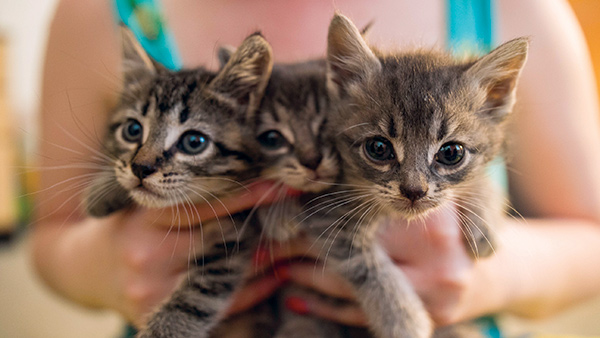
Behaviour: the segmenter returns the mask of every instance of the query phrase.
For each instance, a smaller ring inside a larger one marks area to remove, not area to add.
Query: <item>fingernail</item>
[[[254,254],[253,263],[254,266],[261,266],[268,262],[269,258],[270,251],[266,248],[261,246],[259,246],[256,250]]]
[[[291,311],[301,315],[305,315],[311,312],[310,311],[308,305],[308,304],[304,299],[297,297],[291,296],[293,297],[288,297],[285,301],[285,306]]]
[[[299,196],[303,194],[303,191],[301,190],[296,189],[289,187],[287,187],[286,190],[286,196]]]
[[[290,275],[290,269],[289,265],[285,264],[281,264],[283,265],[277,265],[275,269],[274,274],[278,279],[282,281],[286,281],[290,280],[291,276]]]

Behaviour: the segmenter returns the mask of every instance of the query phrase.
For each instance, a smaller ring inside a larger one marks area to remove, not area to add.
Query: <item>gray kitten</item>
[[[276,187],[281,186],[282,191],[289,187],[307,193],[317,193],[330,188],[339,178],[338,156],[324,131],[331,106],[326,87],[326,64],[324,59],[288,64],[275,64],[261,104],[252,127],[260,145],[265,167],[260,176],[277,182]],[[292,286],[283,287],[270,301],[248,313],[242,314],[222,324],[213,337],[240,337],[242,331],[249,337],[310,337],[327,336],[331,338],[339,331],[339,326],[320,319],[297,315],[287,310],[283,303],[288,296],[301,294],[305,291]],[[258,209],[258,217],[263,228],[260,241],[267,247],[272,244],[272,240],[282,241],[301,235],[298,215],[302,212],[302,202],[297,198],[286,197],[270,207],[262,207]],[[220,63],[225,64],[233,52],[232,48],[223,48],[219,50]]]
[[[451,203],[456,203],[474,255],[485,256],[491,252],[491,228],[501,215],[501,206],[485,172],[486,165],[502,151],[508,118],[514,104],[517,80],[526,59],[528,43],[524,38],[509,41],[476,61],[458,62],[446,54],[427,51],[382,54],[369,48],[359,32],[349,19],[337,13],[331,23],[328,38],[327,69],[328,92],[334,106],[330,119],[329,132],[341,157],[342,178],[340,184],[317,202],[309,204],[306,210],[327,209],[316,213],[302,226],[303,230],[316,239],[327,261],[354,286],[359,304],[365,309],[371,331],[377,337],[428,337],[432,335],[431,322],[420,300],[405,277],[375,240],[380,218],[401,217],[409,220],[422,217],[433,210]],[[336,200],[336,194],[347,198]]]

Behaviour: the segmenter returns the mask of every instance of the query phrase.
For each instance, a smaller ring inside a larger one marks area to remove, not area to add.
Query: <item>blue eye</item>
[[[381,162],[391,160],[395,158],[395,154],[393,150],[393,147],[390,141],[382,137],[374,137],[374,138],[367,140],[364,145],[365,152],[370,159],[376,162]]]
[[[280,132],[275,130],[269,130],[259,135],[258,140],[262,146],[270,150],[276,150],[281,148],[287,144],[286,140]]]
[[[451,142],[443,145],[441,147],[435,156],[435,160],[440,163],[446,165],[451,166],[460,163],[464,156],[465,152],[464,147],[460,144]]]
[[[125,141],[132,143],[138,143],[142,140],[143,132],[143,128],[140,122],[134,119],[129,119],[124,125],[122,129],[122,136]]]
[[[200,153],[208,147],[209,141],[208,137],[201,133],[197,131],[188,131],[182,135],[178,144],[178,148],[185,153],[189,155],[195,155]]]

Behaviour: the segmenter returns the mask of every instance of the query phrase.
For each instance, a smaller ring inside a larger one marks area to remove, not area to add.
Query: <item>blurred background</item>
[[[47,31],[57,0],[0,0],[0,337],[117,337],[123,324],[117,315],[105,312],[89,310],[67,302],[51,293],[35,276],[28,254],[28,243],[26,233],[30,204],[25,192],[35,185],[35,173],[27,170],[27,161],[35,152],[36,113],[39,108],[40,84]],[[600,297],[569,310],[558,316],[536,323],[505,316],[500,319],[509,336],[520,337],[527,333],[535,333],[549,336],[563,334],[600,337]],[[597,80],[600,89],[600,0],[570,0],[571,4],[576,12],[586,35],[594,63]]]

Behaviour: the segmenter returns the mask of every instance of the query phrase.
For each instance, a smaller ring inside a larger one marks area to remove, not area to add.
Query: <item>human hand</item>
[[[110,261],[105,277],[109,282],[99,286],[103,288],[99,293],[105,299],[95,300],[103,306],[115,309],[137,326],[144,325],[151,310],[171,293],[181,281],[201,246],[202,234],[196,227],[199,223],[198,218],[205,224],[209,220],[219,217],[225,217],[229,214],[248,209],[259,203],[263,204],[272,202],[279,195],[271,192],[272,184],[264,182],[250,186],[247,191],[231,197],[223,198],[220,202],[190,206],[180,205],[172,208],[156,209],[137,208],[111,216],[111,221],[102,222],[100,231],[103,235],[97,238],[99,244],[104,243],[106,259]],[[275,288],[277,280],[272,277],[271,281]],[[203,233],[208,232],[207,225],[203,225]],[[263,284],[268,284],[268,278],[264,278]]]
[[[398,267],[405,273],[422,299],[433,320],[441,327],[467,318],[469,302],[473,300],[469,291],[473,281],[472,274],[475,264],[466,251],[455,210],[447,207],[435,212],[428,216],[425,223],[413,222],[409,225],[403,220],[386,220],[381,232],[380,241]],[[345,302],[326,302],[319,296],[302,298],[292,297],[285,302],[292,311],[302,314],[308,313],[347,325],[366,326],[367,322],[364,313],[357,303],[351,286],[341,276],[318,260],[319,252],[305,238],[288,243],[276,244],[271,248],[258,250],[256,266],[261,268],[274,262],[274,274],[282,283],[286,281],[304,286],[331,297],[345,300]],[[245,289],[240,291],[230,310],[233,313],[244,311],[268,297],[273,290],[270,274],[268,279],[258,279],[249,284]],[[299,262],[294,257],[309,258]]]

